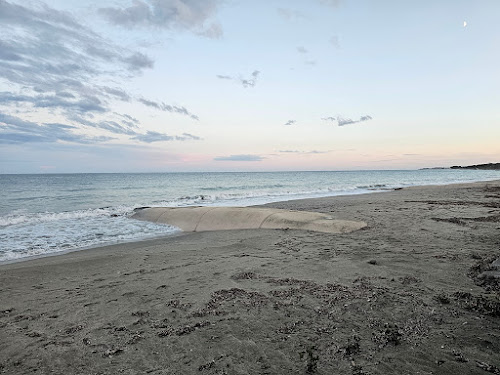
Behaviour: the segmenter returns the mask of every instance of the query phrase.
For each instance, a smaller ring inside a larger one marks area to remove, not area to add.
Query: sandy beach
[[[500,266],[500,181],[481,183],[407,188],[380,193],[289,201],[264,205],[268,207],[326,213],[340,220],[365,221],[368,227],[350,233],[334,234],[295,230],[242,230],[187,233],[153,240],[109,246],[16,263],[0,265],[0,373],[11,374],[442,374],[500,374]]]

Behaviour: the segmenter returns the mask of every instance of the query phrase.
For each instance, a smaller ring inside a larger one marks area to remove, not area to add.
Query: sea
[[[0,175],[0,262],[8,262],[119,243],[155,238],[180,233],[178,228],[135,220],[130,218],[136,208],[143,207],[222,206],[248,206],[295,199],[382,192],[396,188],[420,185],[435,185],[500,179],[500,171],[443,169],[407,170],[288,172],[162,173],[90,174],[30,174]]]

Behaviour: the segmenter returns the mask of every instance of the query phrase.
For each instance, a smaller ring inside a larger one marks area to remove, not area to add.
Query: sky
[[[500,162],[500,0],[425,0],[418,1],[376,0],[57,0],[35,1],[0,0],[0,173],[159,172],[404,169]]]

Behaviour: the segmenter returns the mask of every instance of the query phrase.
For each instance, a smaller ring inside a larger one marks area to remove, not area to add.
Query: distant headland
[[[423,170],[434,169],[460,169],[481,170],[500,170],[500,163],[489,163],[485,164],[481,164],[465,166],[452,166],[448,168],[444,167],[423,168],[422,167]]]

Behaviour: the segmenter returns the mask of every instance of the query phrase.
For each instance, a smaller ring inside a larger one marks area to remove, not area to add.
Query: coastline
[[[0,180],[5,193],[0,199],[0,236],[4,245],[0,251],[0,262],[21,258],[106,246],[112,244],[139,241],[149,238],[155,238],[172,232],[173,228],[149,222],[129,219],[135,208],[163,206],[172,207],[197,206],[254,206],[272,202],[376,192],[427,184],[435,185],[492,180],[500,177],[497,171],[391,171],[380,171],[242,173],[230,174],[210,173],[181,175],[173,174],[147,174],[142,178],[129,174],[98,175],[74,174],[70,176],[40,176],[32,177],[23,175]]]
[[[369,228],[347,234],[337,235],[289,230],[247,230],[177,234],[156,239],[105,246],[0,265],[0,373],[26,373],[38,368],[41,373],[117,373],[131,368],[136,373],[164,374],[169,373],[314,373],[376,374],[401,373],[485,373],[484,366],[500,366],[499,305],[498,289],[477,277],[493,260],[499,257],[498,236],[500,225],[500,180],[462,184],[415,186],[393,191],[276,202],[262,206],[329,213],[339,219],[367,221]]]
[[[374,189],[370,191],[360,192],[353,192],[339,195],[323,196],[300,198],[292,198],[287,200],[251,205],[247,207],[271,207],[288,209],[290,206],[293,207],[293,202],[306,202],[307,206],[307,201],[321,199],[340,199],[351,196],[360,196],[384,193],[406,189],[414,189],[440,187],[459,187],[474,184],[479,184],[500,183],[500,179],[496,180],[489,180],[469,182],[440,183],[425,185],[420,185],[401,187],[382,189]],[[162,241],[173,237],[189,234],[180,230],[179,232],[171,233],[164,235],[159,235],[154,237],[129,241],[106,244],[66,250],[43,254],[0,261],[0,268],[6,265],[32,261],[45,258],[55,257],[82,251],[97,251],[115,246],[120,246],[128,244],[136,244],[140,245],[142,242],[155,241],[157,240]],[[308,210],[308,207],[296,210]],[[295,210],[297,208],[291,208]]]

